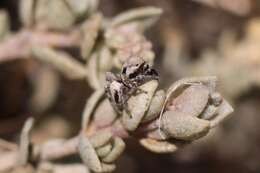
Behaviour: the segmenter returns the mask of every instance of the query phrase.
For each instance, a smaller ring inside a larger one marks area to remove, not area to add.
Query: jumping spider
[[[131,95],[139,93],[144,91],[140,90],[138,87],[147,82],[151,80],[158,80],[159,77],[157,72],[147,63],[141,58],[136,56],[132,56],[134,57],[127,58],[129,59],[124,63],[120,74],[116,75],[110,72],[106,72],[106,79],[105,92],[113,107],[117,112],[117,113],[122,114],[123,109],[124,109],[129,113],[127,105],[127,101]]]

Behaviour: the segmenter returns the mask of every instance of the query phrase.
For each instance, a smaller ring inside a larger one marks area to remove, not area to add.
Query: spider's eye
[[[147,71],[149,69],[149,65],[147,65],[144,67],[144,71]]]
[[[123,67],[122,73],[125,74],[126,72],[126,67]]]
[[[140,65],[139,69],[142,70],[145,66],[145,62],[144,62]]]
[[[118,103],[119,103],[119,96],[117,91],[114,95],[115,102]]]
[[[152,69],[150,70],[145,74],[150,75],[159,76],[159,75],[156,70]]]
[[[138,74],[138,72],[134,72],[130,74],[129,75],[130,80],[131,79],[136,77]]]

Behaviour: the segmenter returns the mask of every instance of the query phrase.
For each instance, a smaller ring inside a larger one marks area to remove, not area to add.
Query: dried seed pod
[[[91,170],[95,172],[110,172],[114,170],[116,166],[111,162],[114,162],[119,156],[123,151],[125,147],[125,145],[122,139],[117,137],[116,137],[112,139],[112,135],[110,132],[106,131],[100,131],[95,134],[88,139],[83,133],[80,135],[78,149],[80,156],[87,167]]]
[[[209,90],[206,86],[198,84],[194,84],[196,85],[187,86],[187,88],[182,91],[179,95],[174,98],[171,98],[172,100],[169,106],[167,107],[171,110],[174,110],[182,112],[187,115],[194,116],[199,116],[205,108],[208,102],[209,98]]]
[[[93,116],[93,122],[96,126],[101,127],[105,127],[113,123],[117,117],[117,114],[111,105],[108,99],[104,99],[98,106]]]
[[[101,164],[102,168],[102,171],[100,172],[113,172],[114,171],[116,167],[115,164],[109,164],[103,163]]]
[[[165,101],[162,109],[160,114],[160,118],[162,117],[162,113],[166,110],[166,107],[171,108],[169,109],[176,110],[177,107],[177,109],[182,112],[186,112],[194,116],[199,116],[199,113],[202,112],[204,107],[205,107],[205,102],[206,104],[209,97],[207,92],[212,93],[216,92],[215,91],[216,85],[216,77],[214,76],[211,76],[207,77],[203,77],[185,78],[180,80],[176,82],[171,86],[169,88],[167,92]],[[193,98],[193,93],[196,97],[196,98],[200,100],[201,101],[193,103],[197,106],[191,108],[191,110],[189,107],[194,105],[187,105],[185,107],[181,105],[186,103],[183,101],[187,100],[189,103]],[[192,86],[196,86],[196,85],[201,87],[198,88],[200,92],[198,94],[193,90],[197,88],[188,88],[189,90],[183,93],[187,87]],[[200,98],[200,95],[204,97]],[[177,99],[177,104],[175,99]],[[175,105],[176,105],[180,105],[176,107]]]
[[[112,137],[112,135],[109,131],[105,131],[105,130],[103,131],[99,131],[92,136],[91,136],[89,140],[93,147],[96,148],[100,147],[108,143],[108,141],[109,143]]]
[[[166,141],[160,141],[148,138],[144,138],[140,140],[139,139],[140,144],[146,148],[147,149],[153,152],[158,153],[170,153],[175,151],[179,148],[174,144]]]
[[[163,106],[164,101],[166,96],[164,91],[162,90],[160,90],[156,92],[151,101],[149,108],[146,113],[142,120],[142,123],[145,122],[149,121],[153,119],[158,116]]]
[[[107,163],[111,163],[113,162],[121,155],[125,148],[125,144],[123,140],[121,138],[117,137],[116,136],[113,140],[113,147],[110,153],[103,158],[102,157],[102,161],[106,162]]]
[[[103,158],[109,154],[111,152],[112,148],[112,144],[105,144],[107,145],[97,148],[96,151],[97,155],[101,158]]]
[[[210,123],[210,127],[216,126],[220,122],[225,118],[231,113],[233,112],[233,108],[223,99],[219,93],[216,93],[216,77],[212,76],[207,77],[202,77],[186,78],[178,81],[173,84],[169,89],[167,93],[166,99],[163,110],[167,109],[170,110],[177,110],[181,112],[187,113],[190,115],[196,116],[202,118],[207,118]],[[187,105],[181,103],[184,102],[190,103]],[[216,109],[212,109],[212,106],[218,107]],[[180,105],[179,108],[176,108],[176,105]],[[193,99],[200,100],[194,102]]]
[[[68,54],[67,54],[64,52],[54,50],[54,49],[42,46],[35,46],[37,47],[32,47],[32,54],[34,57],[39,59],[53,66],[60,71],[70,78],[75,79],[80,79],[85,77],[86,75],[86,70],[83,65],[82,65],[76,60]]]
[[[132,115],[130,115],[124,110],[122,118],[122,122],[124,126],[127,130],[132,131],[136,129],[142,120],[145,115],[145,114],[149,107],[156,90],[158,86],[158,81],[156,80],[152,80],[140,86],[139,89],[144,92],[139,94],[131,96],[127,102],[129,113]]]
[[[31,130],[33,126],[34,122],[34,119],[32,118],[28,118],[30,119],[27,119],[23,127],[20,138],[19,154],[17,159],[18,165],[25,165],[28,161],[31,154],[29,149],[31,144]]]
[[[177,82],[177,84],[174,84],[169,93],[173,93],[168,95],[174,95],[174,92],[178,91],[178,87],[182,87],[186,85],[192,85],[196,84],[198,86],[203,86],[207,88],[209,92],[209,97],[206,106],[203,110],[201,113],[201,111],[197,111],[198,115],[197,116],[201,118],[205,118],[209,120],[211,128],[212,126],[212,119],[216,120],[218,121],[214,121],[214,126],[216,122],[218,123],[222,120],[233,111],[232,107],[223,99],[219,93],[216,93],[215,89],[216,83],[216,78],[212,77],[200,77],[198,78],[193,78],[187,79]],[[201,92],[203,88],[193,87],[195,89],[199,91],[200,95],[206,98],[208,97],[208,93],[203,94],[203,92]],[[170,102],[168,109],[171,110],[175,110],[175,108],[170,106]],[[173,103],[175,102],[174,98],[170,99]],[[204,105],[206,101],[204,101],[200,103],[200,104]],[[220,109],[224,111],[222,112],[217,111]],[[183,108],[182,112],[186,112]],[[167,97],[170,98],[170,96]],[[190,97],[193,98],[193,96]],[[196,92],[195,90],[194,93]]]
[[[175,110],[170,110],[172,111],[167,111],[163,114],[162,121],[162,129],[165,133],[167,137],[177,139],[188,141],[194,140],[206,135],[210,129],[210,125],[209,121],[197,118],[198,117],[191,116],[186,113],[177,111]]]
[[[98,157],[94,148],[87,137],[82,133],[79,138],[79,142],[78,147],[79,154],[85,165],[90,169],[96,172],[101,172],[102,170],[102,165]]]
[[[170,97],[176,96],[179,92],[180,91],[184,89],[188,86],[193,85],[203,85],[207,87],[210,93],[214,93],[216,88],[216,82],[217,78],[214,76],[207,76],[205,77],[198,77],[188,78],[184,78],[180,80],[175,82],[172,86],[170,86],[167,92],[167,99],[166,101],[168,102]]]
[[[216,77],[195,77],[193,78],[185,78],[174,83],[168,90],[161,112],[160,117],[146,125],[150,130],[147,134],[147,138],[142,139],[140,142],[143,146],[152,151],[161,153],[173,151],[177,149],[176,144],[186,144],[190,141],[195,140],[204,136],[208,133],[211,128],[215,126],[230,114],[233,110],[231,106],[222,98],[220,94],[215,91],[216,83]]]

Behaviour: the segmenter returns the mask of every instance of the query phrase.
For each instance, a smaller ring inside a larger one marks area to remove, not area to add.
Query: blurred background
[[[256,0],[164,0],[160,1],[154,0],[101,0],[98,7],[105,17],[111,17],[125,10],[142,6],[154,6],[162,8],[164,12],[159,21],[145,32],[146,37],[151,41],[156,55],[154,67],[158,69],[164,87],[168,86],[173,82],[183,77],[205,75],[217,75],[219,79],[218,87],[224,97],[231,103],[235,110],[234,114],[207,136],[171,154],[154,154],[144,149],[136,142],[128,139],[126,151],[118,161],[116,172],[132,173],[137,172],[173,172],[177,173],[230,172],[244,173],[249,172],[260,173],[260,57],[260,1]],[[81,114],[87,99],[93,90],[82,80],[69,80],[58,72],[47,65],[31,59],[19,59],[11,61],[0,63],[0,137],[15,142],[25,120],[29,115],[37,118],[36,128],[32,138],[36,143],[40,143],[50,138],[61,137],[69,137],[77,134],[80,127]],[[0,0],[0,8],[7,10],[10,17],[10,27],[13,32],[20,30],[22,25],[19,19],[18,8],[19,0]]]

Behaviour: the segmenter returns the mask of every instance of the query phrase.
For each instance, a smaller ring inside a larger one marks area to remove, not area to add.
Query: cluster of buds
[[[90,137],[86,137],[85,134],[81,134],[78,147],[79,153],[83,161],[87,167],[91,170],[95,172],[111,172],[115,169],[115,165],[114,162],[120,155],[124,150],[125,146],[125,145],[124,141],[120,138],[118,137],[114,137],[109,131],[103,130],[105,131],[100,131],[96,133]]]
[[[140,144],[149,150],[156,153],[168,153],[176,151],[180,147],[200,138],[208,134],[211,128],[215,127],[230,114],[233,110],[226,100],[216,91],[216,77],[208,76],[210,77],[198,77],[181,79],[173,84],[166,93],[162,90],[158,90],[158,80],[152,80],[145,83],[139,87],[144,92],[131,96],[128,100],[128,111],[124,110],[121,116],[118,115],[111,105],[107,98],[99,103],[94,111],[92,119],[85,128],[83,128],[75,144],[69,148],[74,148],[72,153],[78,152],[83,162],[87,168],[95,172],[112,172],[115,168],[114,162],[124,150],[125,144],[122,139],[131,136],[139,140]],[[19,159],[19,164],[24,164],[28,161],[37,159],[40,155],[36,146],[31,154],[30,131],[32,127],[33,120],[29,119],[26,123],[22,132],[21,139]],[[43,158],[53,158],[50,153],[40,156]]]
[[[210,129],[214,127],[218,124],[232,112],[233,112],[233,108],[228,104],[216,90],[216,77],[212,77],[203,77],[185,78],[174,83],[167,91],[165,100],[163,100],[163,105],[161,108],[160,114],[157,114],[157,117],[148,123],[140,124],[141,129],[146,129],[145,133],[146,137],[141,139],[140,143],[147,148],[152,151],[159,153],[172,152],[176,150],[179,146],[200,138],[206,135]]]
[[[124,110],[121,116],[118,117],[107,99],[101,102],[94,113],[93,122],[88,130],[92,131],[96,129],[105,129],[109,130],[116,135],[122,137],[133,136],[137,138],[143,146],[151,151],[158,153],[166,153],[175,151],[179,146],[200,138],[204,136],[214,127],[227,117],[233,110],[226,100],[216,91],[216,77],[211,76],[207,77],[203,77],[185,78],[176,82],[170,87],[166,93],[162,90],[157,90],[158,86],[158,80],[153,80],[149,81],[138,88],[144,92],[133,95],[128,99],[127,103],[128,109]]]

